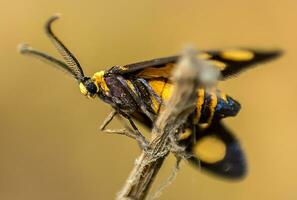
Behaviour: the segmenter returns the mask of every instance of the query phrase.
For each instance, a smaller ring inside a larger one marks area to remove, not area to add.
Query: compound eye
[[[92,82],[89,82],[86,86],[87,91],[92,95],[95,95],[97,93],[98,89],[96,85]]]

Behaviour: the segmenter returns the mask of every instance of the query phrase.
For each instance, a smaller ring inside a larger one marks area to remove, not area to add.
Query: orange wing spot
[[[230,49],[232,50],[227,50],[220,53],[220,56],[225,59],[235,61],[248,61],[254,58],[254,53],[250,51],[246,50],[234,49]]]
[[[216,137],[212,136],[205,136],[196,143],[193,149],[193,153],[201,160],[208,163],[212,164],[220,161],[223,160],[226,154],[227,148],[225,143],[220,139]]]
[[[170,64],[167,64],[163,67],[156,68],[154,67],[147,68],[138,73],[137,76],[144,78],[149,78],[147,79],[163,77],[165,78],[169,78],[171,77],[172,69],[174,68],[174,64],[172,63],[168,63]]]

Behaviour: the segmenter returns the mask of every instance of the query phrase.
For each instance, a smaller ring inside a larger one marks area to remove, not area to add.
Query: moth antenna
[[[35,49],[28,45],[23,43],[18,45],[18,49],[19,53],[26,55],[33,56],[51,64],[54,64],[54,66],[60,69],[62,68],[64,70],[76,78],[76,76],[72,71],[67,65],[67,64],[60,60],[48,54],[41,51]]]
[[[77,80],[82,81],[84,78],[84,74],[79,62],[78,61],[75,57],[66,47],[61,41],[53,32],[51,27],[53,22],[57,20],[61,16],[58,14],[56,14],[49,18],[49,19],[45,25],[45,31],[47,35],[55,46],[58,51],[64,59],[68,67],[74,73]]]

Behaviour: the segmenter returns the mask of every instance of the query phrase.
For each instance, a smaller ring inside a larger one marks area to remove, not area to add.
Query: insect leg
[[[106,126],[110,123],[117,114],[117,111],[113,110],[105,119],[101,125],[100,128],[101,132],[102,131],[106,130]]]
[[[112,121],[114,117],[118,114],[117,111],[113,110],[107,117],[104,121],[100,127],[100,131],[104,132],[105,133],[114,134],[118,134],[125,135],[131,138],[136,139],[134,135],[136,134],[131,133],[132,131],[129,127],[125,127],[125,129],[108,129],[106,128],[108,124]],[[129,129],[131,130],[126,130]]]
[[[131,126],[136,137],[135,139],[136,139],[143,150],[147,151],[148,149],[148,141],[146,139],[141,133],[137,127],[134,122],[129,115],[125,114],[126,113],[121,113],[121,117],[126,119],[130,122],[129,123]],[[128,127],[130,127],[126,124],[125,122],[125,126]]]
[[[101,131],[104,133],[113,134],[117,134],[124,135],[136,140],[139,144],[142,149],[147,150],[148,143],[145,138],[140,132],[137,128],[135,124],[132,121],[133,125],[130,123],[134,130],[131,129],[123,119],[122,115],[120,114],[115,110],[113,110],[107,117],[104,121],[100,127],[100,131]],[[117,114],[120,120],[120,121],[124,123],[124,127],[126,128],[120,129],[108,129],[106,128],[107,126],[113,119]],[[126,119],[128,118],[126,117],[125,117]],[[136,130],[134,129],[135,127],[136,129]]]

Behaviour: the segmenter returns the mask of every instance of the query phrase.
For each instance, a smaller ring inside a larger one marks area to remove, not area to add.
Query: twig
[[[173,74],[173,80],[174,86],[172,95],[166,105],[164,111],[159,116],[152,131],[152,137],[149,146],[150,151],[148,152],[143,151],[140,156],[136,160],[135,165],[122,189],[116,198],[120,200],[126,199],[141,200],[145,199],[152,184],[157,174],[161,167],[164,160],[170,151],[171,144],[170,143],[170,135],[175,135],[177,130],[184,124],[188,117],[194,110],[197,97],[197,92],[198,86],[201,86],[201,67],[206,64],[204,61],[196,59],[194,50],[190,49],[186,49]]]

